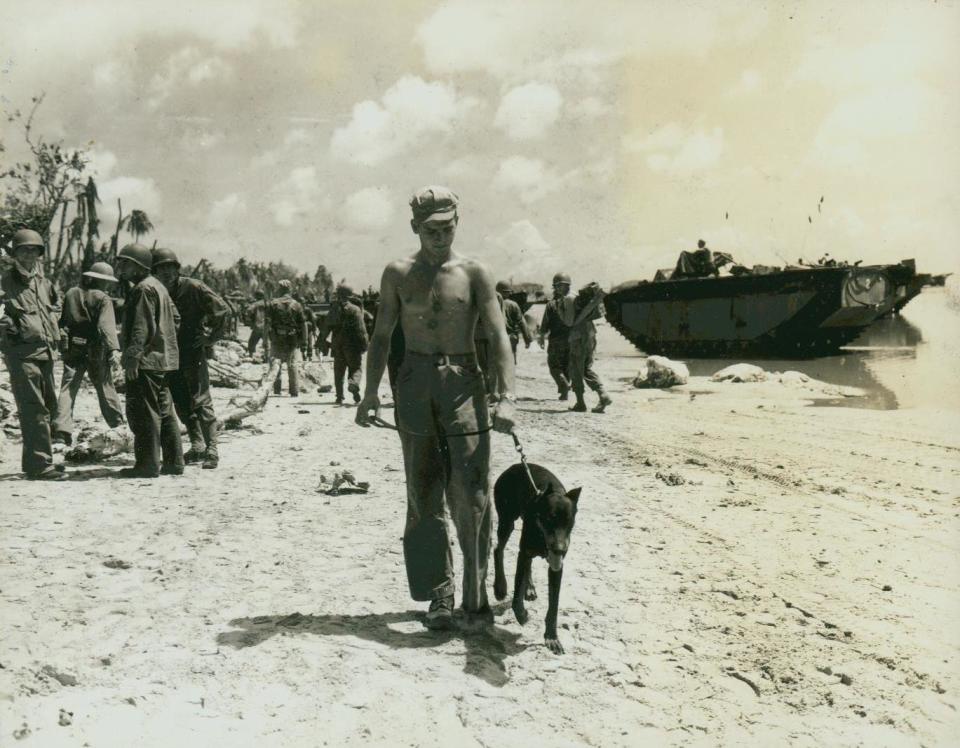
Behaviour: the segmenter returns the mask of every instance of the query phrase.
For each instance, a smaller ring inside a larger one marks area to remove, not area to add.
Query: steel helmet
[[[28,229],[20,229],[13,235],[12,246],[14,250],[23,246],[33,246],[43,249],[45,244],[40,234],[34,230]]]
[[[356,295],[352,287],[344,283],[341,284],[336,287],[336,292],[338,296],[342,296],[351,297]]]
[[[504,281],[500,281],[496,283],[495,288],[496,292],[501,294],[501,295],[509,293],[511,289],[510,285]]]
[[[569,275],[560,271],[559,273],[555,274],[552,281],[553,285],[562,284],[571,285],[571,279]]]
[[[122,248],[118,254],[118,259],[126,259],[135,263],[148,271],[151,271],[152,261],[151,250],[141,244],[135,243],[126,245]]]
[[[82,274],[82,276],[111,281],[117,281],[112,266],[106,262],[96,262],[90,266],[90,268]]]
[[[179,267],[181,263],[173,250],[166,248],[158,248],[151,250],[152,260],[152,265],[155,270],[159,265],[171,263],[176,265]]]
[[[285,291],[289,291],[292,285],[289,279],[281,279],[278,284],[278,289]]]

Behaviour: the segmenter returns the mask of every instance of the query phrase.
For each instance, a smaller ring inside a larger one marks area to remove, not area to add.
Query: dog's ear
[[[580,486],[576,488],[572,489],[566,493],[567,498],[568,498],[575,504],[577,504],[582,489]]]

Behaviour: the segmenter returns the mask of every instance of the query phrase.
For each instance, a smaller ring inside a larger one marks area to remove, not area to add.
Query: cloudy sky
[[[748,264],[815,259],[821,254],[880,262],[915,256],[924,271],[960,270],[960,10],[958,1],[686,2],[682,0],[471,2],[320,0],[193,0],[188,3],[87,0],[4,0],[0,5],[0,107],[28,108],[31,95],[47,92],[38,127],[50,136],[91,149],[109,227],[115,222],[115,201],[148,211],[160,242],[177,249],[185,260],[283,259],[307,271],[321,263],[357,284],[375,283],[386,260],[417,248],[408,224],[409,193],[422,184],[447,184],[462,196],[458,249],[486,261],[498,277],[545,281],[558,269],[606,283],[647,276],[700,239]],[[18,135],[5,130],[3,140],[15,155]]]

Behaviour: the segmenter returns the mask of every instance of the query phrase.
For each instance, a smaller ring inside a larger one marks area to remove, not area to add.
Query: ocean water
[[[951,276],[946,287],[928,288],[906,306],[900,315],[879,320],[837,355],[813,359],[683,359],[693,375],[708,376],[733,363],[753,363],[769,371],[800,371],[813,378],[834,384],[857,387],[867,391],[867,396],[826,403],[831,406],[889,409],[904,408],[928,408],[960,411],[960,281]],[[642,358],[643,354],[606,325],[598,337],[599,354],[619,358]]]

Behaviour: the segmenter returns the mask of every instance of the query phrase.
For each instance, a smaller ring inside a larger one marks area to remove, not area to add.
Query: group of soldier
[[[65,480],[64,466],[53,464],[53,442],[73,442],[73,406],[85,375],[89,377],[97,393],[101,413],[109,427],[127,422],[133,434],[135,465],[115,473],[117,477],[152,478],[162,474],[181,475],[187,463],[200,463],[205,470],[218,467],[218,428],[210,391],[207,349],[221,334],[230,309],[219,295],[199,280],[181,276],[179,260],[173,251],[162,248],[151,250],[139,244],[126,245],[117,255],[116,272],[107,262],[95,263],[82,275],[81,285],[67,290],[61,303],[55,286],[43,274],[40,262],[45,250],[42,236],[26,228],[13,235],[12,263],[1,278],[4,315],[0,321],[0,341],[20,419],[22,438],[22,468],[28,479]],[[53,367],[57,351],[62,353],[64,368],[58,393]],[[115,298],[115,289],[121,280],[131,286],[124,299]],[[179,423],[185,425],[191,447],[183,453]],[[122,408],[115,383],[122,379],[126,402]]]
[[[403,544],[410,593],[415,600],[431,601],[424,623],[434,629],[452,626],[455,585],[444,507],[455,525],[463,557],[462,605],[467,629],[487,627],[494,618],[484,589],[492,526],[489,490],[490,430],[512,433],[515,420],[514,367],[520,339],[529,347],[534,338],[506,283],[494,285],[484,265],[452,251],[459,218],[459,196],[444,187],[424,187],[411,197],[411,227],[421,243],[416,254],[388,264],[382,278],[375,324],[352,289],[343,284],[315,342],[320,350],[333,352],[336,402],[344,402],[344,383],[357,406],[355,421],[360,426],[382,425],[378,390],[385,368],[389,373],[406,473],[407,515]],[[52,441],[71,439],[73,403],[85,373],[95,386],[105,421],[112,426],[127,421],[134,435],[134,465],[118,475],[141,478],[184,473],[184,463],[197,462],[210,469],[218,467],[217,424],[210,395],[207,349],[229,323],[231,307],[202,281],[182,276],[178,259],[173,251],[127,244],[117,255],[116,272],[131,287],[121,303],[111,292],[118,280],[109,264],[97,262],[84,273],[82,285],[67,292],[61,306],[56,290],[40,269],[45,243],[36,232],[21,229],[12,239],[13,266],[3,272],[0,341],[16,399],[23,437],[22,467],[29,479],[63,480],[63,467],[52,463]],[[573,412],[586,412],[585,389],[589,386],[600,398],[594,412],[602,412],[611,402],[592,366],[602,293],[594,283],[571,295],[571,279],[557,273],[539,332],[540,346],[547,340],[548,364],[562,401],[574,392]],[[287,367],[290,396],[299,395],[299,365],[312,346],[311,311],[291,295],[290,281],[280,281],[278,295],[267,302],[260,293],[251,307],[250,354],[263,337],[268,359],[281,362],[273,387],[280,394],[282,366]],[[64,373],[58,398],[53,377],[56,350],[64,352]],[[127,401],[123,412],[112,380],[122,371]],[[191,447],[182,453],[179,418],[185,424]],[[361,397],[361,364],[364,351],[368,353],[365,388]]]

